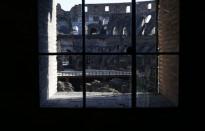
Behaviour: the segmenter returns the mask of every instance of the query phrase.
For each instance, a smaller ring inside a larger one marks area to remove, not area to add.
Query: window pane
[[[78,55],[66,55],[68,56],[63,55],[61,56],[57,56],[57,70],[58,68],[57,74],[58,78],[57,79],[57,97],[72,100],[77,100],[80,102],[77,104],[81,104],[81,108],[82,106],[82,89],[82,56]]]
[[[173,107],[177,105],[178,103],[178,56],[174,55],[163,55],[156,57],[158,56],[150,55],[142,56],[137,56],[137,68],[136,74],[137,72],[137,81],[136,79],[137,85],[137,107]],[[158,67],[157,65],[158,62]]]
[[[57,0],[57,4],[58,3],[56,7],[57,9],[57,52],[82,52],[82,17],[81,0]]]
[[[127,108],[131,106],[131,57],[129,56],[115,55],[89,55],[87,56],[86,57],[86,98],[87,96],[86,102],[86,106],[89,107],[93,107],[100,108],[98,107],[107,108],[117,108],[115,107],[123,108]]]
[[[127,50],[131,45],[131,13],[126,11],[128,10],[129,11],[127,7],[131,7],[131,0],[120,0],[110,1],[108,0],[98,1],[85,0],[85,4],[89,9],[89,11],[85,13],[85,30],[86,38],[85,42],[86,46],[86,52],[98,52],[96,53],[103,52],[127,52]]]
[[[60,56],[52,55],[42,55],[40,56],[39,57],[39,77],[40,99],[41,107],[66,107],[77,108],[82,107],[83,100],[82,97],[82,63],[81,65],[82,57],[80,56],[74,55],[70,56],[58,55]]]
[[[136,59],[136,65],[137,85],[137,92],[147,92],[156,93],[158,91],[156,83],[157,78],[156,74],[157,70],[157,56],[151,55],[146,55],[142,56],[138,55]]]
[[[149,107],[152,100],[149,98],[157,99],[153,97],[157,94],[158,94],[157,77],[157,56],[153,55],[137,55],[136,58],[136,73],[137,97],[137,107]]]
[[[136,52],[156,52],[157,48],[156,41],[156,5],[155,1],[146,1],[142,2],[137,2],[136,5],[136,35],[137,33],[136,40]]]

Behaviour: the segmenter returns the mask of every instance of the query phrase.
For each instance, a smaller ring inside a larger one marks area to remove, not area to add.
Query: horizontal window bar
[[[132,53],[39,53],[39,55],[132,55]],[[143,52],[145,53],[133,53],[136,55],[178,55],[181,53],[177,52],[159,52],[149,53]]]

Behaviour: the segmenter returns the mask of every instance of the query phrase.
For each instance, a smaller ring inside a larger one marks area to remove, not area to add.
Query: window
[[[147,6],[148,9],[152,9],[152,4],[150,2]]]
[[[177,64],[179,55],[178,51],[163,51],[163,48],[171,49],[159,44],[158,35],[157,10],[140,11],[144,6],[151,2],[153,6],[157,6],[156,1],[146,1],[134,3],[129,1],[130,6],[134,6],[136,10],[123,14],[118,12],[117,8],[113,9],[113,12],[106,13],[109,9],[109,5],[114,5],[118,7],[125,4],[122,1],[110,4],[110,3],[103,4],[94,2],[92,3],[82,0],[82,3],[72,3],[69,0],[70,7],[66,12],[63,8],[58,13],[55,7],[58,0],[53,0],[53,5],[49,4],[38,7],[49,7],[47,8],[39,8],[39,12],[44,12],[39,14],[39,59],[40,63],[39,65],[40,101],[41,107],[47,107],[94,108],[124,108],[147,107],[175,107],[176,105],[171,101],[172,97],[169,93],[174,85],[173,93],[177,92],[178,87],[176,78],[178,70]],[[61,23],[62,18],[57,15],[66,16],[62,19],[68,23],[68,30],[66,34],[57,29],[57,25]],[[93,4],[98,4],[98,12],[88,9],[91,14],[85,13],[86,9],[82,11],[81,9]],[[89,18],[93,18],[94,16],[98,16],[98,21],[90,21]],[[106,30],[106,34],[101,34],[102,30]],[[145,15],[147,17],[142,20]],[[147,16],[148,13],[152,14]]]
[[[107,25],[109,21],[109,18],[104,18],[103,21],[103,25]]]
[[[108,12],[109,10],[109,6],[105,6],[105,12]]]
[[[126,9],[126,13],[130,13],[130,6],[127,6]]]
[[[88,12],[88,8],[89,7],[85,6],[85,12]]]

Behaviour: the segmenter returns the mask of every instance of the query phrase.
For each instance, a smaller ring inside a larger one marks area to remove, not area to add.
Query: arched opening
[[[151,21],[152,16],[150,15],[148,15],[145,19],[145,23],[149,23],[150,19]]]
[[[141,35],[144,36],[145,34],[145,30],[144,28]]]
[[[85,25],[85,33],[87,36],[88,32],[88,27],[89,26]]]
[[[79,30],[78,26],[73,26],[73,34],[75,35],[79,34]]]
[[[102,24],[103,25],[104,25],[108,24],[109,20],[109,18],[104,18]]]
[[[156,31],[156,29],[157,28],[153,27],[149,35],[152,35],[150,36],[155,35]]]
[[[126,9],[126,13],[130,13],[130,6],[127,6]]]
[[[128,34],[127,28],[125,27],[123,27],[123,30],[122,35],[127,36]]]
[[[118,35],[118,32],[116,27],[113,28],[113,33],[111,34],[115,35]]]
[[[143,27],[145,23],[145,18],[143,18],[141,23],[141,27]]]

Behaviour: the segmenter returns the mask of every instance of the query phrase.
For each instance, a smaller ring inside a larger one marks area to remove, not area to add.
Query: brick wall
[[[179,1],[177,0],[159,0],[159,14],[158,18],[159,22],[158,21],[159,27],[159,47],[161,52],[178,52],[179,50]],[[178,61],[179,59],[177,55],[164,55],[159,57],[159,83],[160,93],[165,96],[169,99],[176,104],[178,104]]]
[[[179,42],[178,44],[179,38],[179,4],[179,0],[159,0],[159,6],[160,4],[159,11],[159,47],[161,52],[175,52],[179,51]]]
[[[177,105],[178,103],[178,61],[179,59],[177,55],[161,55],[163,56],[159,56],[159,75],[158,73],[159,81],[159,92]]]

